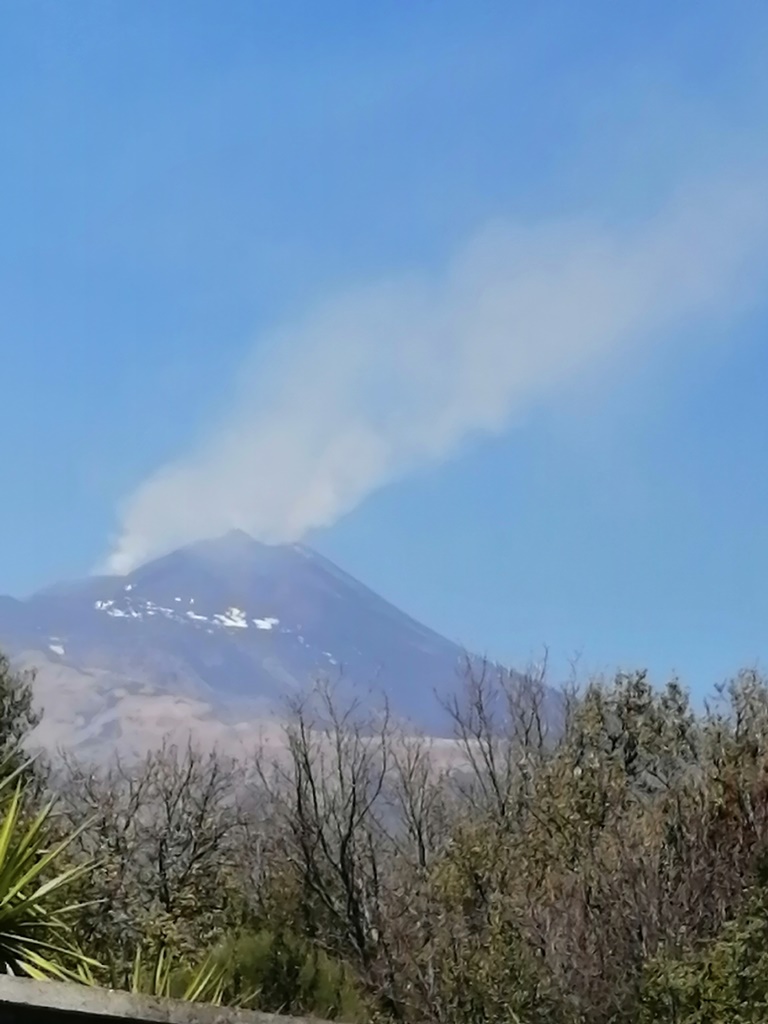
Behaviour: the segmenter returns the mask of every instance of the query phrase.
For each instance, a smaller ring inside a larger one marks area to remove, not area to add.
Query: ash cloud
[[[120,573],[181,544],[238,527],[267,542],[295,541],[312,529],[333,524],[375,490],[430,463],[450,459],[468,437],[507,431],[517,413],[557,392],[575,376],[631,347],[650,345],[707,316],[727,314],[755,296],[756,272],[768,232],[768,191],[760,185],[721,181],[718,185],[682,192],[641,224],[619,227],[583,220],[522,227],[498,222],[482,230],[449,260],[441,274],[387,281],[340,295],[258,343],[252,362],[233,384],[232,413],[211,426],[204,441],[142,482],[120,509],[118,536],[105,568]]]

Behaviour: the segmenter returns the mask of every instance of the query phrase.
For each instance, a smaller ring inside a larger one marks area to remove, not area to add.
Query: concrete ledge
[[[124,992],[52,981],[42,982],[0,974],[0,1021],[4,1024],[109,1024],[120,1022],[135,1024],[330,1024],[313,1018],[298,1018],[251,1011],[237,1010],[200,1004],[132,995]]]

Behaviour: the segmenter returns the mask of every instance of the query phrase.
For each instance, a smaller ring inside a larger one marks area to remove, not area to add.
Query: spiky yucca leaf
[[[90,870],[93,865],[84,863],[48,877],[52,865],[79,834],[82,828],[50,847],[47,841],[53,803],[48,804],[28,824],[24,819],[23,808],[24,787],[20,775],[29,766],[27,762],[5,776],[0,765],[0,964],[9,973],[26,975],[36,979],[55,978],[62,980],[77,979],[77,964],[99,965],[79,950],[70,939],[67,919],[80,909],[80,905],[58,906],[62,890]]]
[[[226,968],[222,965],[217,964],[209,958],[201,964],[188,981],[181,998],[187,1001],[211,1003],[215,1005],[221,1005],[224,991]]]
[[[129,974],[121,977],[112,975],[112,987],[126,989],[133,994],[149,995],[161,998],[178,998],[184,1001],[221,1005],[223,997],[227,966],[216,963],[210,956],[195,970],[179,992],[175,982],[184,972],[184,968],[166,946],[160,946],[152,961],[147,965],[143,948],[138,945]],[[98,984],[92,971],[85,965],[81,965],[78,970],[79,980],[90,985]]]

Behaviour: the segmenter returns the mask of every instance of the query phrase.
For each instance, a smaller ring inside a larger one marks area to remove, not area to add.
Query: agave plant
[[[135,994],[149,995],[160,998],[177,998],[184,1001],[208,1003],[221,1006],[225,987],[226,965],[217,964],[210,956],[184,981],[187,970],[174,956],[167,946],[161,945],[152,960],[148,963],[143,948],[138,945],[131,969],[122,976],[112,969],[110,983],[112,988],[123,989]],[[99,984],[90,966],[83,962],[77,967],[77,979],[85,984],[95,986]]]
[[[78,980],[81,968],[99,967],[98,963],[83,953],[71,938],[70,920],[83,904],[61,905],[62,891],[91,869],[91,863],[83,863],[54,874],[55,863],[86,825],[60,841],[49,846],[50,824],[53,802],[44,807],[30,822],[24,813],[24,786],[20,776],[30,766],[28,762],[4,776],[0,765],[0,968],[11,974],[22,974],[38,979]]]
[[[209,957],[193,972],[180,992],[175,991],[174,980],[184,973],[182,965],[175,961],[172,953],[164,946],[160,946],[148,971],[144,964],[142,950],[140,946],[136,950],[130,981],[130,991],[166,998],[176,996],[184,1001],[203,1002],[220,1005],[223,997],[226,968],[216,963]]]

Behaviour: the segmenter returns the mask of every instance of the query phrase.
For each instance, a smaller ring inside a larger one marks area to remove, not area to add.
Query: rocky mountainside
[[[133,753],[169,737],[180,742],[190,731],[203,740],[227,745],[252,742],[258,729],[268,729],[288,697],[308,687],[317,677],[371,689],[374,702],[385,692],[394,713],[428,729],[437,727],[438,713],[434,690],[445,692],[455,685],[463,654],[460,648],[407,616],[305,545],[265,546],[237,530],[221,538],[191,545],[144,565],[125,577],[94,577],[48,588],[23,601],[0,597],[0,644],[18,663],[38,668],[37,694],[45,713],[38,739],[48,747],[76,747],[98,758],[116,749]]]

